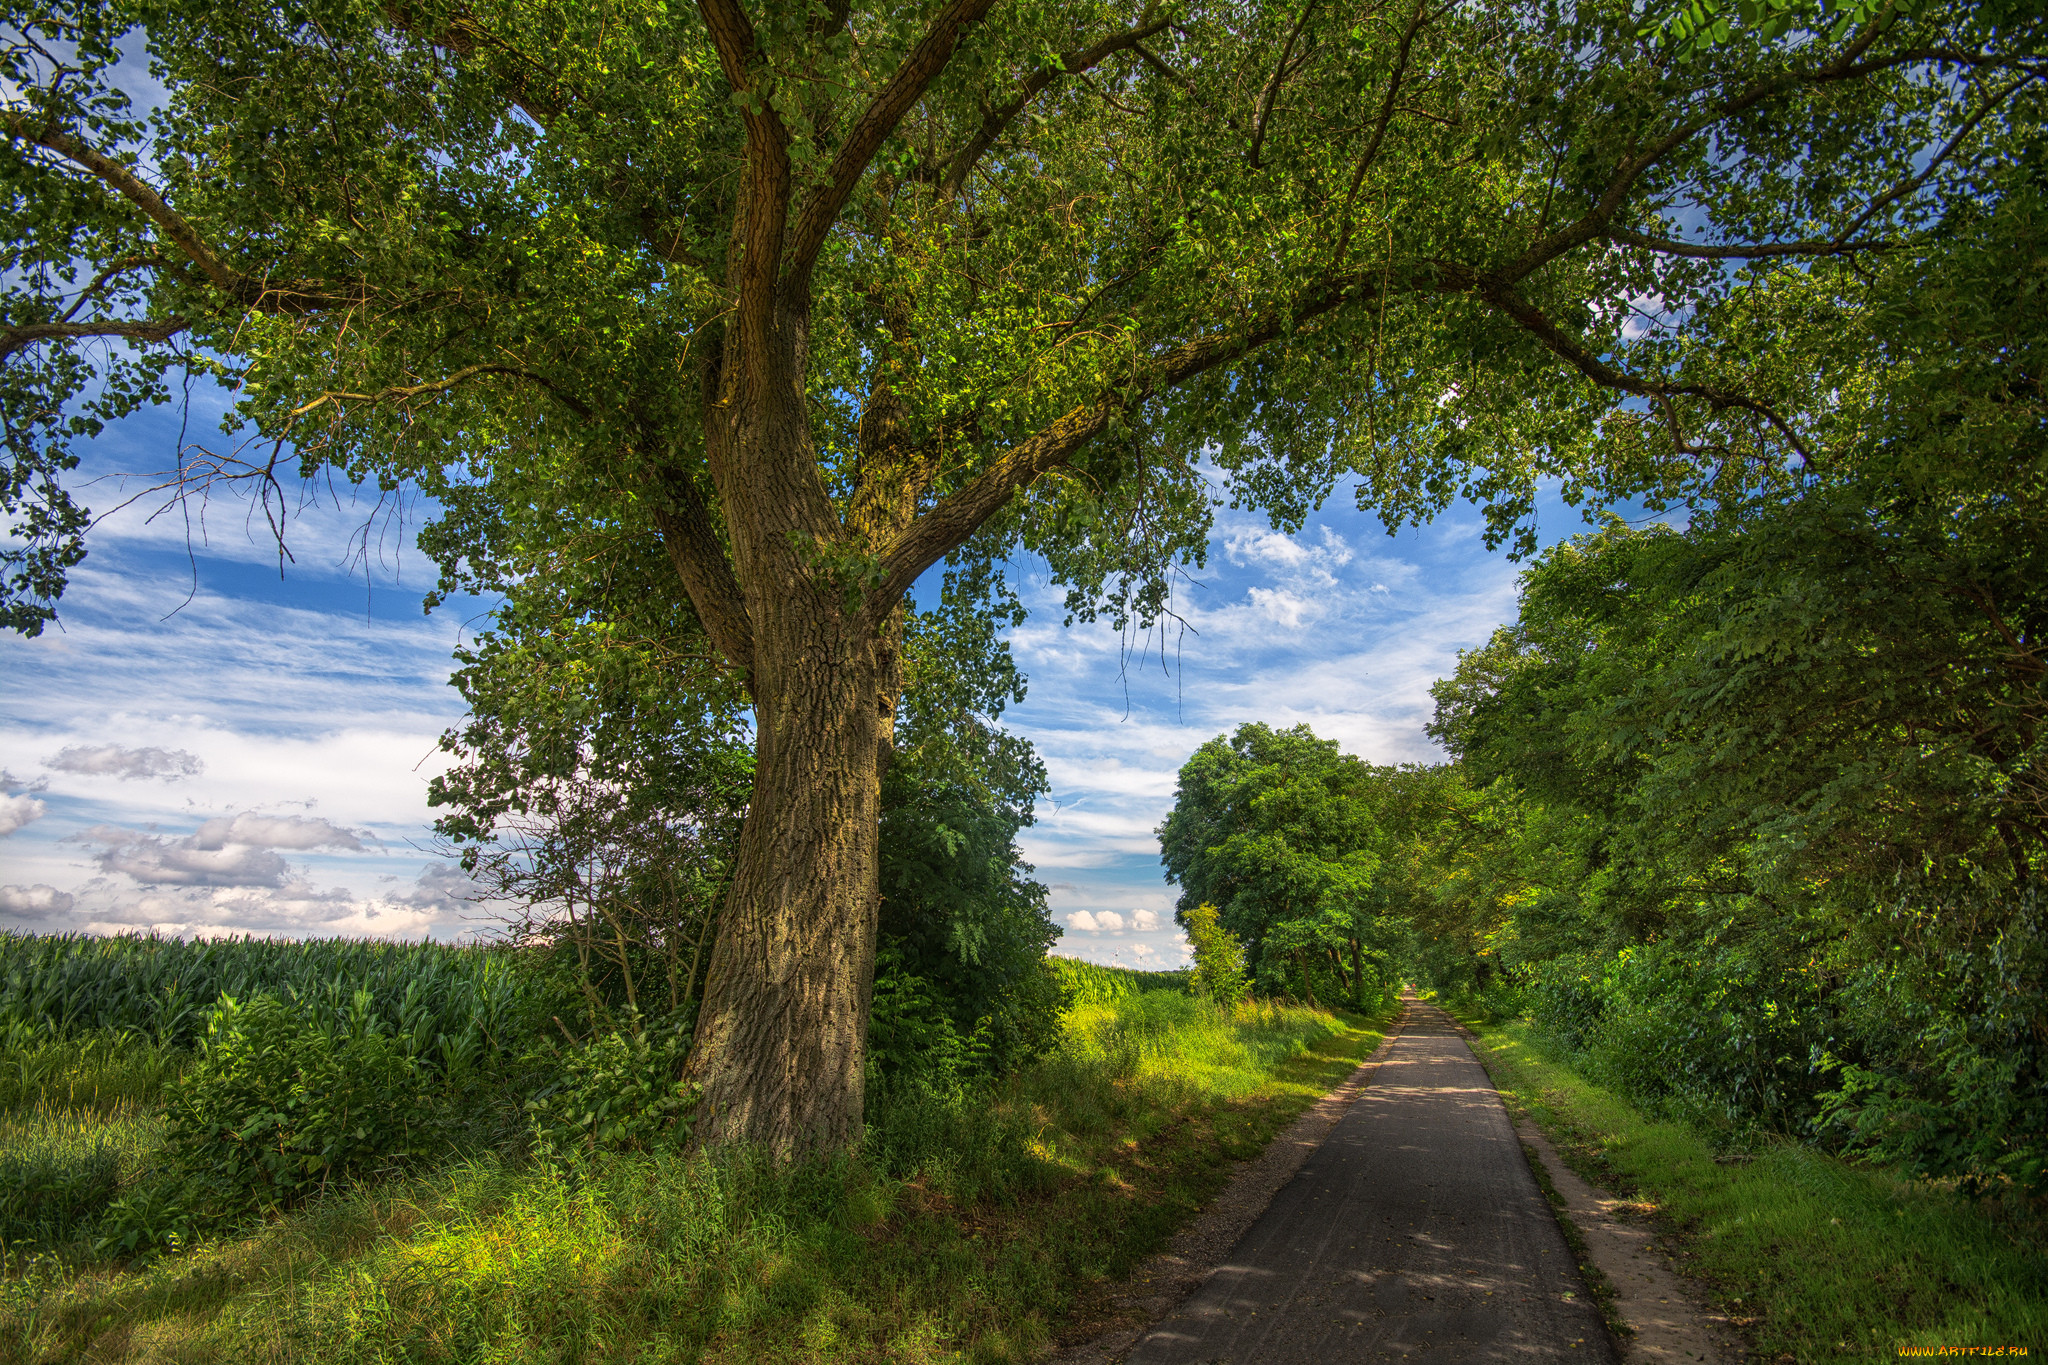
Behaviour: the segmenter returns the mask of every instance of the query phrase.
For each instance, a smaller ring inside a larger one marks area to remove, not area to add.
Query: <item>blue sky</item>
[[[145,500],[103,522],[63,604],[63,623],[38,639],[0,638],[0,769],[0,928],[461,937],[487,924],[450,863],[434,850],[425,785],[441,764],[435,741],[462,713],[448,679],[451,649],[488,605],[463,599],[421,615],[432,566],[411,545],[412,527],[373,515],[343,491],[295,511],[292,563],[280,578],[274,545],[246,503],[216,501],[192,547],[177,513],[150,521]],[[1194,572],[1177,603],[1189,628],[1136,654],[1106,627],[1061,627],[1060,594],[1029,561],[1013,566],[1032,617],[1011,639],[1031,692],[1004,720],[1039,746],[1053,793],[1021,840],[1065,932],[1056,952],[1133,966],[1176,966],[1184,957],[1152,831],[1168,811],[1177,769],[1197,745],[1244,722],[1303,723],[1375,763],[1431,759],[1428,685],[1513,613],[1516,566],[1485,549],[1471,508],[1393,538],[1346,502],[1285,537],[1257,516],[1220,510],[1208,567]],[[89,455],[87,473],[161,468],[176,437],[175,419],[159,411],[109,433]],[[1550,503],[1545,541],[1581,528],[1577,517]],[[122,485],[105,481],[83,489],[97,511],[116,505]],[[368,565],[357,538],[372,524]]]

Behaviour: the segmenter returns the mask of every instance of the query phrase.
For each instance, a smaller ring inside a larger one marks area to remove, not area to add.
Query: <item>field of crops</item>
[[[1103,1005],[1122,997],[1157,990],[1186,992],[1191,975],[1186,971],[1148,972],[1102,965],[1054,955],[1048,960],[1057,976],[1070,992],[1070,1003],[1075,1006]]]
[[[507,950],[339,939],[299,941],[248,938],[189,941],[151,936],[29,935],[0,932],[0,1035],[59,1040],[114,1034],[139,1036],[162,1048],[188,1048],[202,1040],[217,1003],[269,995],[291,1003],[317,1026],[331,1032],[374,1032],[397,1041],[404,1053],[432,1064],[476,1061],[518,1046],[532,1010]]]

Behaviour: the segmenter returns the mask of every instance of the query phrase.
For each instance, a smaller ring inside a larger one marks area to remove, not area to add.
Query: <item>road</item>
[[[1495,1088],[1445,1014],[1417,1001],[1377,1076],[1204,1284],[1136,1344],[1125,1365],[1335,1365],[1349,1361],[1433,1360],[1447,1362],[1616,1361],[1613,1346],[1529,1167]]]

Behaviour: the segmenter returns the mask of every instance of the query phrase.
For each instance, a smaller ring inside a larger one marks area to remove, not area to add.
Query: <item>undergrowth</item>
[[[2040,1254],[2039,1223],[1884,1168],[1853,1163],[1753,1129],[1741,1134],[1653,1116],[1575,1072],[1527,1022],[1492,1023],[1466,1016],[1481,1033],[1475,1048],[1510,1104],[1527,1110],[1581,1174],[1655,1207],[1655,1218],[1682,1249],[1681,1268],[1705,1285],[1746,1334],[1761,1359],[1821,1363],[1895,1358],[1902,1347],[2040,1347],[2048,1342],[2048,1261]]]
[[[330,1195],[247,1236],[137,1267],[29,1265],[8,1279],[0,1312],[0,1361],[110,1360],[357,1361],[1004,1361],[1036,1358],[1085,1310],[1091,1287],[1122,1276],[1222,1186],[1232,1160],[1251,1155],[1377,1044],[1379,1033],[1319,1011],[1261,1002],[1226,1010],[1176,992],[1154,991],[1076,1007],[1055,1053],[1000,1083],[942,1091],[909,1085],[872,1097],[869,1139],[859,1155],[787,1169],[741,1153],[710,1159],[675,1151],[543,1155],[523,1163],[492,1154]]]

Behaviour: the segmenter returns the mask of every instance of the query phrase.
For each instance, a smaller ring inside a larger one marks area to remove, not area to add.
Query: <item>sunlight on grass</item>
[[[666,1152],[518,1166],[492,1157],[326,1199],[247,1238],[120,1274],[100,1269],[33,1288],[19,1278],[0,1317],[0,1361],[72,1359],[283,1362],[627,1360],[650,1362],[1024,1361],[1042,1356],[1079,1295],[1126,1272],[1221,1187],[1233,1159],[1254,1152],[1377,1044],[1380,1034],[1310,1009],[1255,1002],[1228,1011],[1168,990],[1093,1002],[1071,1012],[1062,1049],[992,1090],[876,1096],[863,1153],[790,1171],[740,1153],[713,1160]]]
[[[1569,1159],[1656,1207],[1665,1223],[1686,1230],[1687,1271],[1712,1285],[1720,1302],[1766,1355],[1783,1352],[1802,1362],[1860,1361],[1894,1356],[1899,1346],[2038,1346],[2048,1341],[2048,1269],[2031,1230],[2002,1220],[1950,1191],[1873,1167],[1848,1163],[1789,1141],[1771,1140],[1746,1151],[1720,1151],[1693,1127],[1648,1119],[1618,1096],[1587,1081],[1548,1052],[1526,1022],[1484,1027],[1478,1050],[1502,1087],[1554,1136]]]

